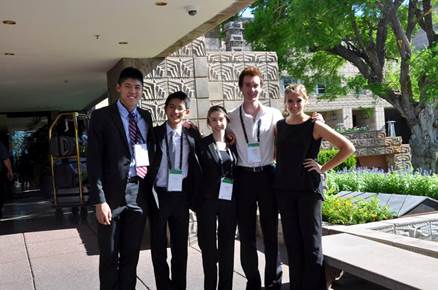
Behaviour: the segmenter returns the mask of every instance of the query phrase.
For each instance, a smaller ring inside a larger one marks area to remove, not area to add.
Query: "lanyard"
[[[240,106],[240,118],[241,124],[243,131],[245,139],[247,143],[248,145],[249,143],[249,141],[246,130],[243,120],[242,106]],[[257,122],[257,142],[260,143],[260,132],[261,120],[260,118]]]
[[[215,143],[213,143],[216,153],[218,156],[219,160],[219,164],[221,172],[221,177],[225,177],[226,175],[226,173],[228,173],[232,170],[233,166],[233,161],[234,161],[231,150],[227,147],[226,153],[227,152],[230,158],[230,170],[227,172],[224,171],[223,162],[222,155],[221,157],[220,151]]]
[[[166,149],[167,158],[168,166],[169,169],[173,169],[171,167],[169,150],[168,139],[169,132],[167,130],[167,126],[166,129],[166,135],[164,139],[165,139]],[[182,166],[183,150],[183,139],[184,135],[182,130],[181,132],[181,136],[180,149],[180,158],[179,162],[180,164],[179,169],[182,170]],[[175,134],[174,137],[175,139]]]

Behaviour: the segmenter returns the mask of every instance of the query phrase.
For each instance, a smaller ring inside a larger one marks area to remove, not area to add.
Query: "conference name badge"
[[[142,166],[149,166],[149,158],[148,154],[147,145],[145,144],[135,144],[134,147],[134,153],[136,165],[137,167]]]
[[[183,175],[182,170],[178,169],[170,169],[169,172],[168,177],[168,181],[167,190],[170,191],[182,191]]]
[[[249,143],[247,149],[248,162],[251,163],[257,163],[261,162],[261,158],[260,143]]]
[[[222,178],[221,181],[219,195],[219,199],[226,200],[232,200],[233,183],[233,179],[227,178]]]

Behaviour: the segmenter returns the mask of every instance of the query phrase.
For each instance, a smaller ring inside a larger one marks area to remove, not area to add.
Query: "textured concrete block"
[[[210,101],[207,99],[199,99],[197,100],[198,110],[198,118],[206,118],[208,110],[210,107]]]
[[[209,99],[212,100],[223,100],[223,93],[222,82],[208,82]]]
[[[224,105],[225,109],[229,112],[234,109],[238,107],[242,104],[242,101],[224,101]]]
[[[198,119],[199,123],[199,127],[198,127],[201,133],[205,136],[209,135],[211,133],[211,129],[210,128],[207,124],[207,119]]]
[[[200,77],[208,77],[208,66],[207,57],[198,57],[194,58],[194,74],[195,78]]]
[[[187,117],[188,119],[193,120],[197,119],[198,117],[198,108],[197,101],[196,99],[192,99],[190,104],[190,108],[189,115]]]
[[[177,78],[193,78],[194,76],[194,64],[193,57],[167,57],[167,65],[166,63],[167,75],[168,77]]]
[[[209,97],[209,91],[208,80],[205,76],[204,78],[195,78],[195,81],[196,95],[198,99],[208,99]]]

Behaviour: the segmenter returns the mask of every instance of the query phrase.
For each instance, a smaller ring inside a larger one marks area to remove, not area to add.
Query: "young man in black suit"
[[[147,189],[145,178],[151,157],[149,148],[154,148],[154,137],[152,133],[152,121],[150,113],[137,107],[143,91],[143,74],[135,68],[127,67],[120,74],[116,88],[120,98],[116,103],[107,107],[94,111],[89,124],[87,164],[90,187],[90,202],[95,205],[97,222],[97,234],[100,253],[99,266],[100,290],[134,290],[136,283],[136,270],[147,211],[146,193]]]
[[[201,137],[196,128],[186,128],[182,125],[185,117],[189,114],[190,104],[190,98],[183,92],[179,91],[169,95],[165,103],[165,112],[168,120],[154,129],[156,141],[155,154],[149,177],[154,187],[154,196],[151,196],[151,251],[157,288],[159,290],[186,290],[186,277],[187,269],[189,210],[197,182],[201,173],[195,145]],[[172,257],[171,262],[171,268],[172,278],[169,277],[169,267],[167,263],[167,225],[169,225]]]

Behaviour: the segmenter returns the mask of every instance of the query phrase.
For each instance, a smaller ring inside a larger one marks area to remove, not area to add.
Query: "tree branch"
[[[416,119],[415,113],[415,109],[416,105],[413,103],[411,98],[413,94],[412,90],[412,86],[410,76],[410,67],[411,53],[410,42],[407,35],[403,29],[399,19],[397,15],[397,11],[402,1],[385,1],[386,11],[388,14],[392,29],[396,37],[400,55],[401,56],[400,71],[400,86],[401,90],[400,94],[398,98],[398,103],[401,109],[405,113],[407,121],[409,122]],[[379,7],[383,8],[382,6]]]
[[[434,43],[438,42],[438,36],[435,32],[433,26],[432,16],[433,10],[430,0],[423,0],[423,9],[422,11],[418,9],[416,12],[417,20],[421,28],[425,31],[428,41],[428,47],[430,48],[432,47]]]
[[[387,28],[388,22],[389,22],[387,13],[384,12],[382,13],[383,17],[379,20],[378,24],[376,36],[376,51],[378,60],[382,68],[385,64],[385,52],[386,46],[385,44],[387,36]]]
[[[367,79],[371,78],[370,77],[369,68],[366,63],[363,59],[353,52],[340,44],[339,44],[334,47],[327,50],[327,52],[337,55],[345,59],[351,63],[358,68],[359,72]]]
[[[411,0],[410,2],[409,0],[408,11],[408,15],[406,31],[406,36],[410,43],[412,36],[412,34],[417,22],[415,18],[418,1],[416,0]]]

